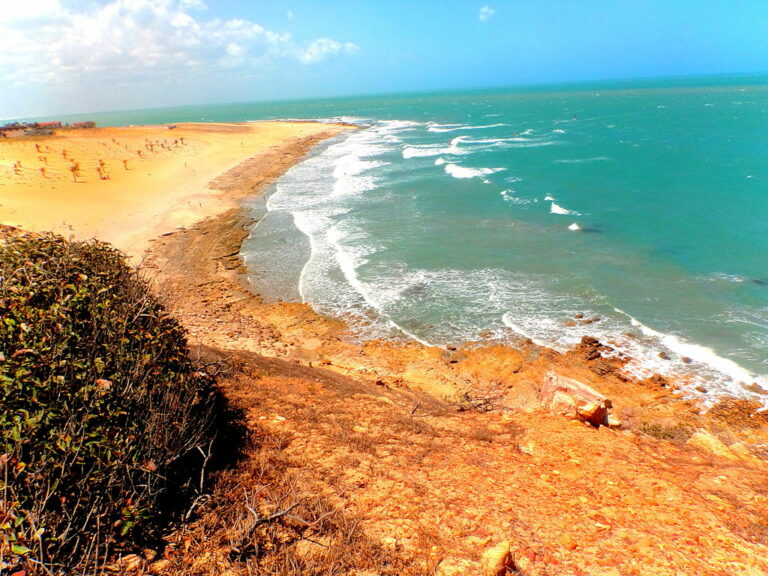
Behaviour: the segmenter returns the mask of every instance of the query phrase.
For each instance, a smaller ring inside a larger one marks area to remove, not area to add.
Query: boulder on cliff
[[[612,404],[610,400],[597,391],[585,384],[574,379],[561,376],[551,371],[546,374],[539,391],[539,399],[542,407],[550,411],[567,415],[571,417],[580,419],[591,424],[596,427],[602,425],[614,427],[620,425],[617,419],[610,415]]]

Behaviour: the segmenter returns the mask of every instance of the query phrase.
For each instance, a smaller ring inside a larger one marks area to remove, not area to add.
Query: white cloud
[[[326,38],[319,38],[311,42],[306,49],[301,52],[300,57],[301,61],[306,64],[310,64],[322,61],[331,55],[341,53],[353,54],[359,51],[359,47],[353,43],[342,43],[332,39]]]
[[[495,13],[495,10],[488,5],[483,5],[480,9],[478,17],[481,22],[485,22],[491,19]]]
[[[197,9],[202,10],[207,9],[207,7],[203,0],[180,0],[180,6],[183,8]]]
[[[331,56],[351,53],[357,50],[356,45],[327,38],[318,38],[305,43],[299,42],[289,34],[269,30],[252,21],[241,19],[223,20],[205,16],[210,12],[202,0],[110,0],[101,3],[83,2],[80,9],[68,9],[58,0],[0,0],[0,102],[4,99],[2,90],[69,88],[70,92],[85,91],[88,86],[134,86],[160,81],[188,80],[237,67],[244,73],[257,72],[268,65],[295,63],[311,64],[320,62]]]
[[[17,23],[43,19],[60,16],[63,12],[59,0],[38,0],[30,1],[8,0],[0,0],[0,26],[4,23]]]

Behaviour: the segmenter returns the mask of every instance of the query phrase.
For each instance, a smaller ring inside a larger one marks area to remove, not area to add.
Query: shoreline
[[[48,230],[81,238],[96,238],[110,242],[128,254],[134,263],[140,260],[151,239],[234,207],[236,203],[217,192],[216,181],[219,176],[287,139],[337,133],[345,127],[312,123],[261,122],[244,124],[224,123],[198,123],[73,130],[58,132],[50,137],[3,139],[0,146],[0,222],[31,231]]]
[[[483,346],[443,350],[414,343],[371,341],[356,344],[344,339],[345,325],[320,315],[303,303],[266,302],[249,290],[239,252],[250,219],[241,207],[154,241],[148,264],[161,280],[175,314],[189,330],[193,345],[211,346],[232,357],[249,376],[227,391],[262,433],[292,434],[287,456],[308,460],[303,473],[335,495],[339,507],[361,513],[366,534],[408,558],[427,553],[420,541],[429,535],[440,575],[482,572],[480,557],[499,546],[510,546],[515,564],[531,575],[554,569],[563,574],[715,574],[726,564],[735,575],[768,570],[761,556],[764,544],[747,538],[724,519],[733,514],[756,521],[762,499],[755,491],[768,465],[756,450],[768,439],[768,425],[753,426],[739,407],[702,415],[695,404],[681,400],[663,379],[641,382],[620,377],[615,362],[601,356],[599,343],[587,342],[566,354],[530,345],[519,348]],[[624,420],[619,428],[593,428],[541,408],[538,388],[549,372],[580,380],[613,400],[614,413]],[[396,413],[418,412],[424,421],[403,435],[388,423]],[[219,183],[234,196],[241,194],[236,174],[224,174]],[[338,437],[333,431],[350,417],[350,436]],[[358,392],[350,392],[334,378],[354,380]],[[578,571],[585,566],[620,567],[618,571]],[[433,535],[435,521],[453,535]],[[732,478],[727,498],[719,478]],[[377,478],[392,478],[381,487]],[[456,430],[468,436],[456,441]]]
[[[349,330],[343,320],[325,317],[304,303],[278,300],[266,303],[253,290],[241,253],[242,244],[260,220],[249,217],[245,202],[265,195],[269,186],[300,161],[319,143],[349,130],[360,129],[355,125],[300,121],[276,122],[220,123],[195,122],[168,126],[133,126],[125,128],[101,128],[66,132],[63,140],[84,137],[106,146],[105,140],[132,137],[145,139],[170,134],[176,139],[204,138],[223,134],[230,138],[250,139],[249,144],[265,135],[260,130],[265,127],[283,130],[242,158],[244,142],[240,141],[240,150],[234,153],[222,154],[225,144],[216,140],[206,148],[193,139],[193,159],[213,150],[215,158],[201,174],[171,186],[170,206],[152,207],[149,220],[145,218],[139,226],[132,219],[126,227],[116,223],[121,210],[113,209],[111,219],[98,214],[116,229],[105,233],[103,224],[92,236],[88,225],[84,226],[85,232],[64,222],[64,230],[79,238],[95,237],[111,242],[128,254],[133,263],[156,257],[158,244],[163,238],[196,228],[209,220],[232,220],[225,226],[229,257],[238,260],[236,285],[256,297],[250,304],[279,323],[293,324],[285,316],[298,313],[303,322],[311,317],[310,323],[325,326],[326,334],[333,334],[332,340],[342,340],[341,335]],[[387,367],[387,354],[394,349],[402,349],[426,362],[424,373],[415,377],[422,383],[443,371],[443,367],[429,365],[435,356],[447,357],[458,348],[463,354],[472,349],[497,348],[515,349],[515,343],[496,340],[467,341],[455,346],[436,346],[404,332],[402,339],[380,340],[363,338],[363,348],[378,351],[370,363],[382,362]],[[310,334],[312,345],[307,348],[293,342],[274,349],[269,346],[253,350],[263,354],[283,356],[296,353],[301,361],[320,361],[340,372],[355,373],[359,368],[344,369],[344,360],[333,362],[324,357],[338,355],[339,351],[328,352],[327,341],[321,346],[315,334]],[[454,398],[466,395],[467,378],[441,374],[427,391]],[[580,355],[579,345],[564,351],[556,351],[521,337],[527,355],[565,358],[567,364]],[[621,372],[626,359],[613,358],[610,354],[597,355],[605,366],[600,371],[614,375],[621,382],[642,383],[644,379]],[[63,186],[60,173],[51,186],[68,192],[78,188],[86,189],[85,201],[93,200],[88,186],[105,184],[88,178],[69,187]],[[39,148],[39,143],[62,140],[58,134],[51,138],[24,138],[13,141],[17,145]],[[709,399],[702,397],[686,399],[687,404],[699,406],[740,398],[734,395]],[[674,379],[655,373],[644,380],[664,383],[664,388],[677,390]],[[0,221],[8,225],[7,195],[0,187]],[[309,127],[310,136],[302,133],[286,141],[285,128],[289,132],[299,125]],[[162,189],[164,182],[149,178],[154,175],[148,172],[143,184]],[[38,231],[42,229],[37,222],[30,226],[23,222],[10,224],[25,230]],[[345,341],[339,348],[355,349],[360,342]],[[171,178],[179,176],[180,165],[178,159],[170,172]],[[192,182],[192,191],[179,195],[177,189]],[[160,158],[160,164],[172,164],[174,159]],[[179,251],[175,258],[183,262],[187,256]],[[75,210],[83,210],[83,203],[74,202]],[[61,202],[49,201],[49,206],[61,206]],[[124,193],[125,183],[120,182],[119,193]],[[190,203],[197,200],[200,205],[195,209]],[[147,263],[144,268],[148,270],[157,266]],[[187,172],[188,157],[181,172]],[[349,350],[343,350],[341,357],[349,356]],[[584,373],[584,366],[579,366],[576,372]],[[233,233],[234,228],[243,228],[242,232]],[[45,229],[62,232],[53,226]],[[156,161],[148,169],[158,168]],[[371,365],[364,370],[376,371]],[[587,380],[592,375],[587,367]],[[758,389],[751,392],[756,395],[761,394]],[[294,339],[307,336],[299,333]],[[138,161],[146,159],[139,153]],[[127,182],[135,184],[135,177]],[[156,141],[165,151],[166,146]],[[0,171],[3,158],[0,154]],[[166,192],[170,185],[165,181]]]
[[[701,401],[703,405],[711,406],[723,398],[741,398],[761,402],[768,410],[768,381],[763,373],[750,370],[735,361],[720,355],[712,348],[674,334],[656,331],[618,308],[597,311],[582,307],[576,315],[559,318],[559,330],[553,326],[547,335],[536,337],[520,326],[507,321],[506,315],[495,324],[450,339],[443,334],[436,339],[432,325],[422,329],[421,333],[409,331],[399,319],[393,319],[383,314],[375,298],[370,299],[353,273],[343,270],[346,280],[340,289],[355,293],[352,297],[361,299],[357,312],[346,316],[344,304],[335,307],[320,297],[317,303],[322,314],[336,315],[353,325],[360,339],[390,339],[395,342],[414,341],[425,346],[442,348],[493,343],[504,344],[514,347],[518,342],[530,339],[543,348],[552,348],[565,355],[575,347],[583,336],[596,337],[614,349],[613,356],[626,361],[626,377],[641,380],[660,375],[679,386],[689,399]],[[254,274],[253,291],[266,294],[271,301],[285,301],[284,291],[291,302],[302,302],[300,287],[313,281],[312,275],[305,276],[316,243],[326,246],[325,260],[333,261],[334,255],[328,256],[327,247],[330,243],[321,234],[310,239],[293,224],[292,219],[300,214],[292,211],[282,196],[274,214],[266,210],[267,197],[275,190],[272,186],[262,194],[258,203],[259,221],[244,242],[241,252],[244,260],[254,259],[259,270],[267,270],[287,261],[291,264],[288,274],[266,274],[266,280]],[[303,173],[298,172],[286,181],[286,190],[298,189]],[[284,251],[284,244],[298,243],[297,238],[307,242],[306,249]],[[266,236],[251,239],[259,227],[271,222]],[[276,221],[289,228],[288,232],[275,233]],[[313,171],[328,166],[312,161]],[[292,193],[301,205],[301,191]],[[260,250],[269,254],[265,259],[263,255],[253,255]]]
[[[239,345],[245,349],[269,356],[289,357],[311,366],[314,361],[328,368],[348,375],[358,373],[360,367],[355,360],[353,368],[344,367],[344,359],[360,346],[386,367],[386,357],[394,350],[404,351],[410,359],[416,358],[428,365],[436,358],[440,359],[437,372],[441,371],[445,363],[451,364],[449,357],[470,354],[474,350],[517,351],[512,343],[496,341],[468,341],[455,346],[431,345],[404,333],[402,339],[384,340],[370,339],[350,340],[343,337],[349,329],[342,319],[328,317],[313,310],[309,304],[293,301],[265,301],[254,290],[248,276],[241,250],[242,244],[261,219],[249,216],[244,202],[264,195],[269,187],[286,171],[300,161],[318,144],[330,136],[322,135],[290,146],[291,152],[275,151],[273,157],[246,160],[211,181],[211,187],[222,192],[223,197],[234,205],[185,229],[168,232],[152,240],[146,269],[159,269],[167,279],[168,269],[173,269],[176,280],[184,283],[183,277],[188,275],[189,259],[180,247],[175,249],[176,254],[162,254],[174,248],[164,240],[189,232],[193,239],[182,239],[184,243],[197,241],[197,236],[210,236],[209,225],[217,231],[217,244],[224,243],[229,264],[218,266],[218,272],[206,271],[207,275],[222,273],[221,266],[228,272],[227,279],[244,291],[238,297],[238,304],[267,317],[283,331],[286,327],[295,328],[299,322],[306,322],[320,329],[310,332],[310,346],[300,346],[297,341],[308,336],[302,329],[290,334],[288,343],[277,340],[277,346],[253,346],[247,343]],[[586,356],[595,356],[586,362],[582,362],[585,351],[581,345],[560,352],[521,337],[521,349],[530,357],[559,358],[566,371],[586,375],[586,380],[610,375],[623,385],[642,386],[643,382],[652,382],[651,387],[667,389],[672,397],[696,412],[700,411],[701,398],[683,400],[673,380],[660,374],[644,379],[621,372],[626,360],[594,352],[588,348],[601,347],[602,343],[586,345]],[[464,377],[454,378],[444,376],[425,388],[427,392],[455,398],[465,395],[468,382]],[[435,366],[425,366],[422,374],[417,374],[415,380],[423,385],[435,372]],[[200,343],[220,346],[227,338],[217,340],[208,335]],[[263,168],[276,157],[280,159],[266,175]],[[318,333],[339,345],[316,341]],[[712,402],[738,400],[736,396],[725,396]],[[588,364],[596,358],[601,366],[596,370]],[[363,371],[376,371],[366,362]],[[203,262],[194,258],[194,267],[202,266]],[[324,355],[341,357],[335,362]],[[175,261],[184,262],[182,267],[173,266]],[[596,340],[586,334],[582,341]]]
[[[317,130],[311,135],[283,140],[218,175],[209,184],[219,208],[214,214],[155,236],[139,269],[149,276],[169,310],[187,330],[192,351],[211,347],[241,367],[222,387],[254,433],[286,438],[284,450],[307,490],[327,493],[338,508],[356,513],[368,537],[402,557],[421,558],[440,575],[484,573],[486,552],[506,545],[522,574],[597,574],[601,576],[692,573],[714,576],[724,570],[745,576],[768,572],[765,550],[768,545],[768,510],[763,486],[768,464],[768,419],[754,418],[742,403],[702,415],[696,404],[680,400],[664,379],[637,381],[622,377],[616,362],[604,356],[600,343],[586,338],[575,349],[563,354],[530,344],[515,348],[489,344],[446,349],[373,340],[357,343],[346,340],[343,322],[318,315],[307,304],[265,301],[249,289],[239,248],[252,221],[241,205],[246,198],[260,193],[333,131]],[[613,413],[622,422],[596,428],[541,404],[541,386],[550,373],[580,381],[613,401]],[[229,548],[206,542],[205,551],[227,561]]]

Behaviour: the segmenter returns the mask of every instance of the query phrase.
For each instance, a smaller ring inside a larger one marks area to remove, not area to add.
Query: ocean
[[[363,127],[322,144],[248,207],[261,219],[242,248],[255,290],[268,298],[306,301],[321,313],[347,320],[357,338],[403,338],[441,346],[484,340],[519,342],[522,337],[564,351],[589,334],[614,348],[614,354],[631,358],[626,371],[640,377],[658,373],[679,379],[688,395],[713,399],[725,394],[768,400],[746,387],[754,383],[768,390],[768,77],[722,77],[615,82],[426,94],[408,94],[317,101],[206,106],[92,116],[100,125],[193,120],[340,119]]]

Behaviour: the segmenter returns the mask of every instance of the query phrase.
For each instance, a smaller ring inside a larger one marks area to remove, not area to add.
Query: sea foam
[[[459,146],[464,142],[465,137],[461,136],[452,139],[448,146],[441,144],[431,144],[406,146],[401,153],[404,159],[420,157],[432,157],[442,155],[462,155],[471,153],[471,150],[463,149]]]
[[[446,124],[428,123],[428,131],[440,133],[457,131],[462,130],[477,130],[508,126],[506,125],[508,124],[500,123],[485,125],[481,125],[451,124]]]
[[[446,163],[444,167],[445,172],[451,176],[458,179],[466,179],[482,177],[505,170],[504,168],[474,168],[456,165],[458,164]]]
[[[745,396],[745,390],[737,384],[748,384],[754,382],[764,385],[768,385],[766,379],[747,370],[732,360],[720,356],[712,349],[702,345],[689,342],[678,336],[657,331],[644,324],[632,316],[615,307],[616,312],[628,318],[632,326],[636,327],[647,337],[657,340],[660,345],[679,356],[688,358],[700,364],[716,374],[726,375],[733,382],[726,385],[729,392],[736,395]]]
[[[567,215],[578,215],[578,212],[577,212],[564,208],[553,201],[551,203],[550,211],[552,214]],[[551,199],[550,197],[546,199]]]

